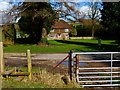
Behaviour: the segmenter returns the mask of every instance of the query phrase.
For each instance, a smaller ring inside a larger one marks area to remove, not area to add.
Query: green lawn
[[[78,40],[55,40],[57,41],[53,40],[49,40],[48,43],[49,41],[49,45],[40,46],[32,44],[18,44],[11,46],[9,45],[4,47],[4,52],[26,52],[27,49],[30,49],[32,53],[46,53],[61,52],[70,52],[68,51],[73,50],[77,52],[84,52],[99,51],[120,51],[120,48],[116,46],[118,45],[115,42],[114,44],[115,40],[102,40],[102,45],[100,46],[98,46],[97,42],[99,41],[95,40],[84,40],[80,39]]]
[[[96,40],[90,39],[92,40],[86,39],[87,40],[82,39],[78,39],[74,40],[76,39],[72,39],[68,41],[72,41],[82,42],[89,43],[96,43],[94,44],[98,43],[98,40]],[[115,42],[115,40],[101,40],[102,45],[103,44],[112,45],[117,45]]]

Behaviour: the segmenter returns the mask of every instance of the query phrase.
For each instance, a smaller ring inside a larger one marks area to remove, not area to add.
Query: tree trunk
[[[13,44],[15,44],[16,38],[16,31],[14,23],[13,25],[14,35],[13,40]]]
[[[94,24],[95,26],[94,17],[92,20],[92,36],[94,39],[95,28]]]
[[[41,38],[39,44],[47,44],[47,32],[45,28],[42,28]]]
[[[92,36],[94,39],[94,26],[92,26]]]
[[[42,38],[47,38],[47,32],[45,28],[43,28],[42,31]]]

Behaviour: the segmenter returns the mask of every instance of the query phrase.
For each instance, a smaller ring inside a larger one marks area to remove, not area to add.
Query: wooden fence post
[[[0,42],[0,73],[4,72],[4,65],[3,52],[3,42]]]
[[[30,50],[28,48],[27,52],[27,56],[28,66],[28,72],[30,73],[29,78],[31,81],[32,77],[32,73],[31,68],[32,70],[31,58]]]
[[[2,90],[2,78],[0,76],[0,90]]]
[[[0,40],[0,90],[2,89],[2,72],[4,72],[4,65],[3,52],[3,44]]]
[[[70,79],[71,81],[73,77],[72,74],[72,55],[73,51],[71,50],[70,49],[69,58],[69,66],[68,64],[69,71]]]

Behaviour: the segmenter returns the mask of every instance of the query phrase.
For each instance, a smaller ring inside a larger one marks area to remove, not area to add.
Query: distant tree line
[[[91,36],[93,32],[91,32],[93,27],[92,22],[92,20],[90,19],[85,19],[80,22],[82,23],[77,24],[79,23],[75,24],[72,24],[72,25],[76,30],[77,34],[74,36],[80,37],[84,37]],[[101,26],[100,22],[96,22],[95,24],[94,22],[94,37],[101,37],[101,34],[103,30],[102,24]]]
[[[101,18],[99,18],[99,20],[95,23],[94,24],[94,36],[97,37],[101,38],[102,39],[109,39],[116,40],[116,44],[117,42],[120,46],[120,2],[104,2],[101,4],[103,8],[100,10],[101,14]],[[83,19],[82,18],[81,23],[78,24],[80,25],[76,25],[77,35],[75,36],[91,36],[92,31],[91,33],[92,29],[93,31],[93,26],[89,18],[88,20]]]
[[[105,31],[104,34],[104,38],[109,39],[115,39],[118,44],[120,45],[120,2],[103,2],[102,7],[103,5],[103,9],[101,10],[102,18],[100,19],[102,19],[101,23],[103,26]]]

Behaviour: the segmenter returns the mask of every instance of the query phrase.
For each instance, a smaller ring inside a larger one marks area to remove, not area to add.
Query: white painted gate
[[[93,52],[77,53],[72,53],[71,51],[69,61],[69,71],[70,77],[71,79],[76,78],[76,81],[81,84],[81,85],[85,87],[88,86],[88,87],[93,86],[120,86],[120,52]],[[78,64],[83,63],[83,62],[88,64],[88,66],[81,66]],[[90,56],[91,56],[93,57],[91,58],[86,58]],[[96,60],[97,56],[99,56],[98,60],[97,58]]]

